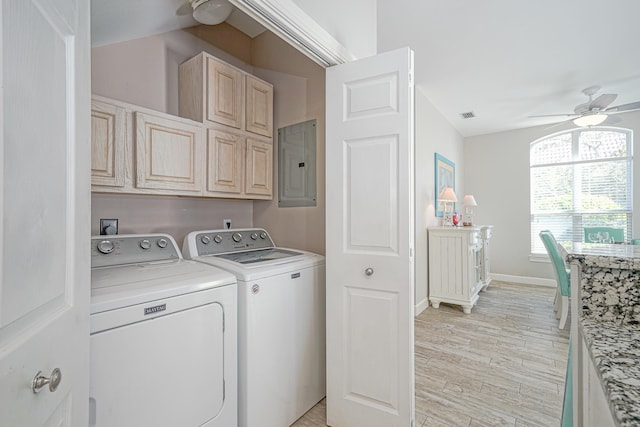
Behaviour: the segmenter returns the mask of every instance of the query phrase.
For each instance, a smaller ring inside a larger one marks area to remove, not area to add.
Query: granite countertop
[[[640,270],[640,245],[614,244],[603,244],[576,242],[560,243],[560,250],[565,253],[563,254],[569,263],[574,260],[580,261],[583,265],[587,266],[622,269],[635,269]]]
[[[612,415],[618,426],[640,426],[640,365],[638,361],[640,357],[640,328],[636,325],[583,318],[579,319],[590,356],[593,362],[608,400]]]

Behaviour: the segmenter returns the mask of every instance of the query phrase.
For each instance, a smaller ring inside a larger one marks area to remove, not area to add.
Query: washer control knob
[[[250,236],[252,240],[257,240],[258,238],[258,234],[254,232],[253,234],[252,232]]]
[[[222,241],[223,240],[221,235],[218,234],[214,236],[214,242],[218,244],[220,244]]]
[[[206,245],[210,243],[211,242],[211,238],[208,236],[206,235],[201,237],[201,242]]]
[[[232,236],[233,241],[237,243],[241,241],[242,241],[242,235],[239,233],[233,233]]]
[[[265,239],[267,238],[267,233],[265,232],[261,232],[260,234],[260,238],[264,240]]]
[[[168,244],[168,241],[164,238],[160,238],[157,242],[157,246],[161,248],[166,248]]]
[[[143,250],[147,250],[150,249],[151,245],[150,241],[148,239],[144,239],[139,242],[140,249],[141,247]]]
[[[112,253],[115,247],[115,246],[113,242],[109,240],[103,240],[98,243],[97,248],[100,253],[107,254]]]

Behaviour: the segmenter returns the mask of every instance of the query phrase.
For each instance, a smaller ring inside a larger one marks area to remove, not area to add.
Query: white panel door
[[[326,211],[327,323],[327,423],[332,426],[411,426],[414,418],[414,351],[413,328],[414,285],[413,266],[413,92],[412,73],[413,53],[406,48],[327,69],[326,82],[327,93],[326,178],[327,207]]]
[[[82,0],[1,0],[0,126],[0,218],[0,426],[84,426],[88,425],[90,259],[89,246],[91,138],[90,129],[90,65],[89,2]],[[61,381],[54,392],[46,385],[36,394],[31,389],[32,381],[38,371],[48,378],[57,367],[61,373]]]

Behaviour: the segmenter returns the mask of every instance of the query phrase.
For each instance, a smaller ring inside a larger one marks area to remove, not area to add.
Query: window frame
[[[572,166],[572,177],[580,176],[574,172],[583,165],[590,165],[602,162],[622,161],[626,163],[627,174],[626,191],[626,199],[628,203],[628,209],[608,210],[599,210],[577,209],[576,202],[580,199],[575,195],[582,183],[578,184],[574,181],[572,185],[572,209],[556,212],[571,217],[571,227],[569,231],[574,237],[582,232],[584,215],[597,214],[621,214],[626,215],[626,226],[625,233],[628,237],[632,236],[633,218],[633,133],[631,129],[604,126],[595,126],[587,128],[575,128],[543,136],[530,143],[529,160],[530,160],[529,179],[530,203],[529,209],[530,215],[530,249],[529,260],[533,262],[543,262],[549,259],[541,243],[542,250],[537,251],[539,238],[534,232],[535,218],[555,213],[551,211],[539,212],[534,212],[533,171],[538,168],[547,167],[561,167]],[[598,132],[598,131],[622,133],[626,135],[626,156],[583,160],[579,158],[580,135],[586,132]],[[569,161],[533,164],[532,158],[533,152],[537,145],[566,134],[571,134],[571,160]]]

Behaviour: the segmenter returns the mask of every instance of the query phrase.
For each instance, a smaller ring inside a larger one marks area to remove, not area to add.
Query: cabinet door
[[[269,137],[273,137],[273,86],[267,83],[250,76],[246,76],[246,130],[251,132]]]
[[[245,193],[253,195],[259,195],[272,197],[272,182],[273,160],[273,149],[272,144],[265,143],[254,140],[248,138],[246,142],[246,184]]]
[[[242,74],[237,70],[226,64],[211,57],[206,57],[206,120],[240,129],[242,124]]]
[[[218,192],[238,194],[242,193],[243,176],[244,138],[240,136],[212,129],[209,128],[207,138],[207,161],[206,165],[207,181],[207,186],[206,190],[209,192]]]
[[[135,185],[139,188],[154,189],[177,190],[193,192],[202,192],[202,130],[200,126],[144,113],[135,112],[136,138],[136,160],[137,180]]]
[[[92,101],[91,116],[91,181],[93,186],[123,187],[125,183],[125,142],[126,134],[125,129],[126,121],[124,108],[97,101]]]

